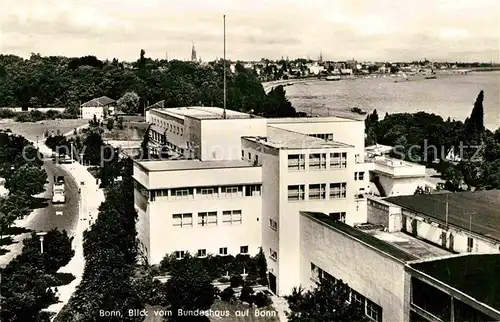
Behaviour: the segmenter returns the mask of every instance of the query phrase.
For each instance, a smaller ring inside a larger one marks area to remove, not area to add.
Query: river
[[[464,121],[470,114],[475,100],[480,90],[484,90],[484,98],[485,126],[493,130],[500,127],[500,70],[491,72],[476,72],[465,75],[437,75],[437,79],[426,79],[422,78],[404,82],[402,77],[359,78],[336,81],[328,81],[312,80],[286,87],[287,97],[298,111],[324,116],[346,116],[364,119],[364,117],[350,112],[351,107],[358,107],[368,112],[377,109],[379,116],[383,117],[386,113],[414,113],[420,111],[438,114],[445,118],[449,117]]]

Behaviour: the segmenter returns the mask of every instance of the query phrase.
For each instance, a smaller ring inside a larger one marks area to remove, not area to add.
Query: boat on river
[[[362,115],[366,115],[367,113],[367,112],[357,107],[353,107],[352,109],[351,107],[351,112]]]

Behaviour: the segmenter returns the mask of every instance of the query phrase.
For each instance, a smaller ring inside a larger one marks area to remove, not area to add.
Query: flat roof
[[[293,118],[289,117],[283,118],[267,118],[268,124],[276,124],[297,123],[313,123],[336,122],[358,122],[363,121],[354,118],[344,117],[332,116],[327,117],[297,117]]]
[[[283,149],[303,149],[326,148],[350,148],[354,146],[335,141],[329,141],[304,134],[292,131],[269,126],[267,128],[267,137],[264,138],[260,137],[243,137],[253,142],[257,142],[274,148]]]
[[[150,172],[161,171],[190,170],[203,169],[235,168],[254,167],[253,163],[246,160],[231,160],[209,161],[202,161],[194,159],[195,160],[162,160],[140,161],[134,161],[145,169]]]
[[[380,240],[387,242],[404,251],[411,254],[420,259],[426,259],[435,258],[443,256],[447,256],[455,254],[447,250],[422,240],[409,235],[402,232],[387,232],[379,230],[369,230],[364,232]]]
[[[424,215],[445,222],[446,220],[446,204],[448,199],[448,223],[461,228],[464,230],[469,230],[469,225],[472,232],[500,241],[500,190],[490,190],[488,191],[465,192],[434,194],[403,196],[385,198],[386,201],[407,209],[418,214]]]
[[[384,253],[396,258],[401,261],[406,262],[419,259],[418,257],[385,241],[375,237],[360,230],[338,221],[336,221],[331,217],[323,213],[301,211],[300,214],[306,216],[323,224],[332,229],[337,230],[351,236],[356,239],[375,248]]]
[[[416,164],[418,163],[413,163],[398,159],[383,156],[379,156],[372,159],[374,163],[394,168],[419,168],[424,169],[425,167],[424,165]]]
[[[428,261],[420,263],[410,264],[411,267],[457,289],[479,301],[500,311],[500,278],[498,278],[498,272],[500,272],[500,254],[467,254],[467,255]]]
[[[179,118],[183,118],[187,116],[203,120],[218,119],[223,119],[224,109],[217,107],[196,106],[184,107],[162,108],[164,109],[156,108],[150,110],[155,111],[162,114],[171,115],[175,116]],[[260,117],[245,113],[226,109],[226,119],[239,119],[258,118]]]

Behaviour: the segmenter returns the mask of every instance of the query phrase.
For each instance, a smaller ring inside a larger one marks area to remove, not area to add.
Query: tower
[[[197,61],[197,57],[196,52],[194,41],[193,40],[192,46],[191,61],[195,62]]]

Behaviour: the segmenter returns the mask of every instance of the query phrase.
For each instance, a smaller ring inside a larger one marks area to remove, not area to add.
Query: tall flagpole
[[[224,59],[223,65],[224,71],[224,99],[223,114],[223,118],[226,119],[226,36],[225,19],[225,15],[223,15],[223,19],[224,35],[224,55],[223,59]]]
[[[446,225],[448,225],[448,218],[449,212],[449,208],[448,193],[446,193],[446,211],[445,215]]]

